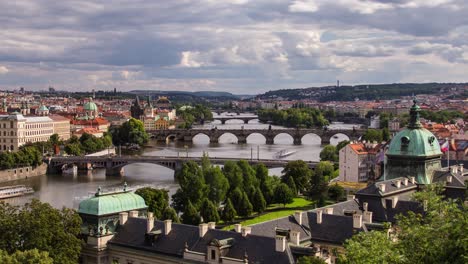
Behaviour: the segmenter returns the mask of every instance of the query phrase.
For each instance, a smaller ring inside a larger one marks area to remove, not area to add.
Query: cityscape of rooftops
[[[80,264],[223,263],[359,264],[364,263],[466,263],[468,258],[468,77],[468,3],[463,0],[196,0],[171,1],[125,0],[82,1],[19,0],[0,3],[0,201],[0,263]]]

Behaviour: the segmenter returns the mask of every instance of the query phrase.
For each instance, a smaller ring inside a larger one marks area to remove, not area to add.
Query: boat
[[[26,194],[29,194],[34,192],[35,191],[31,188],[24,185],[15,185],[17,186],[12,186],[0,187],[0,199],[4,199],[13,197],[22,196]]]
[[[336,135],[332,137],[335,139],[337,139],[339,137]]]
[[[274,154],[275,158],[282,158],[292,155],[292,154],[296,153],[296,151],[288,150],[282,150]]]
[[[74,164],[64,164],[62,167],[62,174],[69,175],[77,175],[78,171],[78,166]]]

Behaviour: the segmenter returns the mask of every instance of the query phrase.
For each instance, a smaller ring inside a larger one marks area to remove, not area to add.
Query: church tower
[[[410,120],[407,128],[397,133],[391,141],[386,155],[387,159],[385,166],[384,180],[402,177],[415,177],[419,184],[428,184],[432,183],[434,171],[441,169],[441,158],[442,154],[438,140],[431,132],[424,128],[420,122],[420,108],[414,98],[413,104],[410,110]]]

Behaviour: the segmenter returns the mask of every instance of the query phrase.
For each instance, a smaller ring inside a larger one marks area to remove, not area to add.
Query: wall
[[[43,163],[42,165],[35,168],[28,166],[30,167],[23,167],[12,169],[4,170],[0,170],[0,182],[6,182],[31,177],[38,176],[46,174],[47,168],[47,164]]]

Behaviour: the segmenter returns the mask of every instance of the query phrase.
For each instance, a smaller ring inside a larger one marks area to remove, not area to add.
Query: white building
[[[382,150],[383,145],[379,144],[361,143],[350,143],[339,151],[339,181],[348,182],[366,182],[369,180],[375,180],[382,173],[379,165],[383,160],[378,159],[383,155],[379,155]]]

